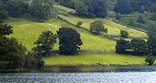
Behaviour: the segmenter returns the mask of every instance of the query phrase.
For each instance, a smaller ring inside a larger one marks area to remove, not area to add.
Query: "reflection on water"
[[[156,72],[109,72],[107,73],[18,73],[4,74],[0,74],[0,83],[156,83]]]

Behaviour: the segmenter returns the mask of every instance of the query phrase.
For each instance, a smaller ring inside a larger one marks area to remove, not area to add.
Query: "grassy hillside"
[[[104,26],[108,29],[108,33],[107,34],[115,35],[119,35],[120,34],[120,30],[125,30],[129,32],[130,34],[130,36],[143,37],[147,37],[147,34],[141,31],[136,30],[128,27],[126,26],[124,26],[120,24],[118,24],[110,20],[101,18],[81,18],[76,16],[70,15],[70,13],[74,13],[75,11],[75,10],[70,8],[59,5],[55,5],[56,8],[60,11],[62,11],[60,15],[59,16],[64,19],[70,22],[71,23],[76,25],[80,20],[83,24],[82,23],[82,27],[84,27],[88,29],[90,28],[90,23],[94,22],[95,21],[99,20],[103,21]],[[112,1],[110,2],[116,2],[114,1],[116,0]]]
[[[25,45],[29,50],[34,46],[33,44],[37,39],[42,32],[45,31],[50,30],[55,33],[56,33],[56,32],[60,27],[65,26],[72,26],[70,25],[69,24],[58,19],[52,19],[44,23],[41,23],[32,21],[25,19],[17,19],[11,18],[6,21],[6,22],[14,27],[13,30],[14,28],[14,34],[10,36],[17,38],[23,45]],[[81,49],[86,50],[114,50],[115,46],[115,41],[110,40],[98,37],[91,34],[87,32],[80,30],[76,28],[73,29],[76,29],[81,35],[81,37],[84,44],[83,45],[81,48]],[[54,48],[56,51],[58,48],[58,44],[56,44]]]
[[[104,19],[98,18],[95,19],[81,18],[74,16],[67,16],[61,15],[59,16],[74,24],[78,24],[76,23],[80,21],[83,23],[82,26],[83,27],[87,28],[88,30],[90,27],[90,23],[91,23],[98,20],[102,20],[104,22],[104,26],[108,29],[108,33],[107,34],[115,35],[119,35],[120,34],[120,30],[125,30],[129,32],[130,34],[130,36],[142,37],[146,37],[148,35],[146,33],[139,31],[136,30],[122,25],[116,23],[111,21],[111,20]]]
[[[10,36],[16,38],[24,45],[30,50],[34,47],[33,43],[36,41],[40,34],[44,31],[50,30],[54,33],[56,33],[56,32],[59,28],[69,26],[76,30],[81,34],[81,38],[83,42],[83,45],[81,46],[81,50],[115,50],[115,48],[116,42],[105,38],[101,38],[100,36],[96,36],[90,33],[79,28],[77,28],[65,22],[60,19],[51,19],[46,22],[43,23],[37,22],[22,18],[18,19],[12,18],[10,18],[5,22],[13,26],[14,33]],[[89,54],[79,54],[74,56],[52,55],[54,56],[45,57],[43,58],[47,66],[48,65],[95,65],[100,64],[104,65],[115,64],[127,65],[131,64],[145,64],[144,60],[144,56],[140,56],[124,55],[112,53],[110,54],[91,54],[87,53]],[[75,24],[79,21],[80,21],[84,22],[82,26],[88,29],[89,29],[90,23],[96,20],[102,20],[104,23],[105,27],[109,30],[108,34],[119,35],[120,31],[121,30],[125,30],[129,32],[130,34],[130,36],[142,37],[146,37],[147,36],[146,33],[129,28],[113,22],[110,20],[105,19],[101,19],[97,18],[98,19],[92,19],[82,18],[70,15],[70,16],[59,15],[61,16],[61,17],[74,24]],[[63,10],[63,11],[66,10],[65,12],[74,12],[74,10],[61,6],[54,6],[56,7]],[[58,50],[58,43],[57,43],[54,48],[54,50]]]

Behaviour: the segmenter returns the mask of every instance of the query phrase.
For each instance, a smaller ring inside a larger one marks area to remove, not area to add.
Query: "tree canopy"
[[[114,11],[117,13],[124,14],[128,14],[132,13],[133,9],[132,8],[129,0],[117,0],[117,2],[114,8]]]
[[[14,17],[18,17],[22,16],[27,13],[29,5],[28,3],[27,3],[23,0],[8,0],[6,4],[7,10],[10,16]]]
[[[98,35],[102,33],[103,32],[107,33],[108,32],[107,28],[104,27],[103,22],[104,21],[96,21],[90,24],[90,30],[93,34],[97,34]]]
[[[122,30],[120,32],[121,37],[124,38],[128,38],[129,36],[129,35],[128,31]]]
[[[59,50],[61,54],[65,54],[67,55],[70,54],[68,55],[76,54],[78,49],[80,49],[80,47],[83,43],[80,37],[80,34],[75,30],[71,28],[67,27],[62,27],[64,28],[60,28],[58,32],[57,32],[59,40]]]
[[[131,48],[130,47],[130,42],[125,40],[125,39],[122,38],[116,42],[116,52],[119,53],[125,53],[127,49]]]
[[[13,29],[13,27],[6,24],[0,23],[0,37],[7,35],[9,35],[13,33],[12,27]]]
[[[33,48],[34,51],[37,55],[42,56],[46,56],[50,55],[51,51],[54,46],[54,45],[56,42],[56,37],[57,39],[56,35],[55,35],[50,31],[44,31],[46,32],[42,32],[42,33],[38,39],[34,44],[37,45],[37,46]]]
[[[29,13],[31,16],[32,17],[37,20],[39,21],[43,21],[47,20],[51,17],[54,16],[53,1],[54,0],[33,0],[29,8]]]
[[[107,16],[107,10],[105,0],[86,0],[82,1],[78,1],[76,5],[75,6],[76,14],[80,16],[87,17],[102,17],[103,18]]]
[[[149,35],[148,41],[147,41],[150,48],[150,50],[152,53],[152,55],[156,56],[156,35],[155,30],[156,32],[155,26],[151,24],[151,25],[148,31],[148,37]]]
[[[0,1],[0,20],[6,19],[8,14],[8,13],[4,4],[1,0]]]
[[[13,32],[12,27],[6,24],[0,23],[0,62],[4,62],[2,63],[1,63],[0,67],[3,68],[10,68],[8,69],[15,68],[20,68],[24,66],[25,62],[25,58],[27,50],[23,45],[18,43],[18,41],[14,38],[8,38],[4,36],[7,35],[8,35],[12,33]]]
[[[132,50],[136,53],[134,54],[148,54],[149,53],[149,49],[147,43],[144,39],[138,39],[140,38],[136,39],[137,38],[131,40],[131,46]]]

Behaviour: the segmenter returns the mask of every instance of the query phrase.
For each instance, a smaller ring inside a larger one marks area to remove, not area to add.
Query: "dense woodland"
[[[45,63],[41,60],[42,56],[47,56],[51,55],[52,48],[53,48],[55,43],[59,42],[59,54],[72,55],[76,54],[80,47],[83,43],[80,34],[75,30],[69,27],[63,27],[58,30],[55,34],[49,31],[42,32],[38,39],[33,43],[37,46],[33,48],[31,52],[28,52],[28,50],[14,38],[10,38],[7,36],[13,33],[12,26],[3,23],[6,19],[10,17],[17,18],[27,18],[31,20],[41,22],[45,22],[51,18],[58,18],[57,14],[59,13],[58,9],[53,6],[58,5],[62,5],[73,9],[77,12],[73,13],[72,12],[69,14],[84,18],[106,18],[111,19],[115,22],[131,27],[135,27],[140,30],[146,30],[148,35],[148,39],[134,38],[129,41],[125,39],[129,37],[129,33],[123,30],[122,29],[120,33],[121,37],[116,43],[116,52],[121,53],[139,55],[148,55],[145,61],[152,65],[154,62],[153,56],[156,56],[156,32],[155,34],[156,28],[156,0],[55,0],[0,0],[0,56],[0,62],[2,62],[0,65],[1,68],[12,69],[28,67],[43,67]],[[101,35],[103,32],[106,33],[108,32],[107,28],[103,25],[101,21],[96,21],[90,24],[90,32],[95,35]],[[83,23],[78,21],[77,27],[80,27]]]

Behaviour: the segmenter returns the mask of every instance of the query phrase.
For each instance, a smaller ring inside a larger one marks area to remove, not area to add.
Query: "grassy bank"
[[[72,66],[76,65],[74,66],[81,65],[144,65],[145,63],[144,61],[145,57],[143,56],[126,55],[125,55],[113,53],[111,54],[92,54],[86,53],[88,54],[80,54],[73,56],[56,55],[55,55],[47,57],[44,57],[43,60],[45,61],[46,65],[67,65]]]
[[[154,66],[142,65],[126,65],[122,66],[124,65],[120,65],[106,66],[107,65],[103,66],[95,65],[93,66],[47,66],[43,68],[38,69],[34,69],[34,71],[39,72],[128,72],[132,71],[131,72],[135,71],[139,72],[138,71],[140,72],[153,71],[156,69],[156,68],[155,64]]]

